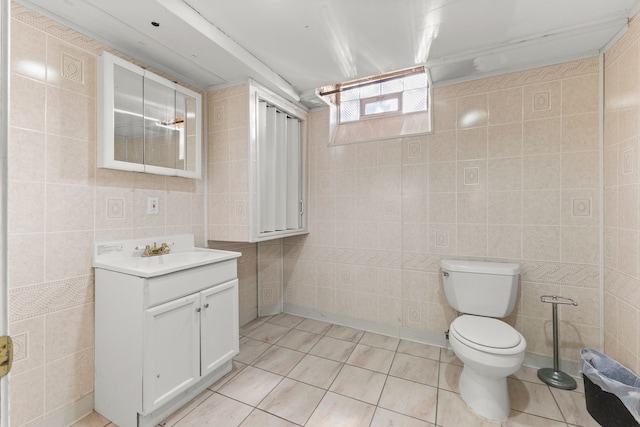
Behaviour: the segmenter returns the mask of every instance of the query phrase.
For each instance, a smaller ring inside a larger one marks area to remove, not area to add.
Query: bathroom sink
[[[236,258],[241,255],[236,252],[199,248],[193,246],[193,241],[189,242],[189,238],[183,239],[183,236],[171,236],[166,238],[171,248],[171,252],[167,254],[148,257],[142,257],[140,249],[144,244],[134,241],[111,242],[104,244],[95,245],[93,267],[104,269],[146,278],[153,277]]]

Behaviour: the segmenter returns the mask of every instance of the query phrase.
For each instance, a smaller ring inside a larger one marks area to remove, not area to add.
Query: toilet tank
[[[456,260],[442,260],[441,265],[443,276],[443,284],[446,298],[450,306],[457,311],[462,313],[501,318],[510,315],[515,305],[518,289],[518,276],[521,268],[518,264]]]

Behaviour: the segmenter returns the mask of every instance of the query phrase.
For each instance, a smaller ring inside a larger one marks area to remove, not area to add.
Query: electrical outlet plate
[[[159,199],[156,197],[148,197],[147,210],[147,214],[150,215],[158,215],[159,213]]]

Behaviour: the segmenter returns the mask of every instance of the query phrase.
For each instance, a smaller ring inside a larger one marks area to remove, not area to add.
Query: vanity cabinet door
[[[201,375],[205,376],[239,353],[239,326],[238,303],[238,280],[236,279],[201,292],[201,302],[202,306],[201,317]]]
[[[144,413],[149,413],[192,385],[200,379],[200,297],[198,293],[145,310],[145,339],[143,363],[143,405]]]

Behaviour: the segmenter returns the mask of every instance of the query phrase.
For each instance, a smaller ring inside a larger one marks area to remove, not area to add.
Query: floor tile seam
[[[346,362],[353,353],[357,345],[355,345],[351,350],[344,361],[337,360],[333,359],[329,359],[336,361],[340,363],[346,363]],[[308,354],[310,354],[314,355],[318,357],[322,357],[323,356],[319,356],[312,353],[310,353],[320,342],[322,340],[320,340],[310,349],[309,350]],[[352,344],[354,344],[348,341],[344,341],[344,342]],[[327,337],[330,338],[332,337]]]
[[[442,363],[439,359],[438,362],[437,376],[436,397],[435,408],[434,421],[433,425],[437,425],[438,419],[438,411],[440,399],[440,394],[441,390],[440,386],[441,374],[441,365]],[[441,352],[439,352],[440,356]]]
[[[380,406],[380,402],[386,386],[388,381],[389,375],[386,375],[385,377],[384,384],[383,384],[379,395],[375,405],[377,410],[378,407],[389,410],[389,409]],[[375,411],[374,414],[375,416]]]
[[[328,387],[326,388],[320,387],[317,385],[305,382],[295,378],[288,376],[301,362],[305,358],[303,357],[284,375],[274,372],[268,370],[254,365],[248,365],[260,370],[268,372],[277,375],[282,376],[284,380],[284,378],[317,388],[323,390],[327,391]],[[312,355],[312,356],[321,358],[327,360],[333,361],[337,363],[341,363],[340,370],[332,382],[333,383],[339,374],[346,363],[344,362],[339,362],[329,359],[318,356]]]
[[[318,321],[326,324],[330,326],[324,331],[325,332],[319,333],[303,329],[298,328],[304,321],[305,320],[313,320],[315,319],[304,318],[303,321],[302,321],[293,328],[291,329],[295,329],[300,330],[306,332],[315,333],[315,334],[324,336],[328,331],[333,324],[328,323],[326,322]]]
[[[427,357],[420,356],[413,354],[397,351],[396,354],[399,354],[407,356],[415,357],[421,359],[435,362],[439,364],[442,363],[448,363],[446,362],[440,361],[439,359],[435,359]]]
[[[269,411],[266,409],[260,408],[260,406],[271,394],[284,380],[284,378],[254,407],[254,410],[259,410],[291,423],[298,426],[304,426],[308,421],[311,417],[315,411],[326,394],[327,390],[322,389],[318,387],[314,387],[323,390],[323,394],[313,410],[310,414],[306,419],[302,425],[296,422],[278,415],[274,413]]]
[[[257,366],[253,365],[248,365],[254,368],[270,374],[276,375],[281,377],[281,378],[280,381],[281,380],[286,377],[285,376],[273,372]],[[279,383],[281,381],[277,382]]]
[[[558,423],[556,422],[572,425],[562,420],[558,420],[550,417],[532,413],[533,412],[529,412],[513,409],[510,404],[510,411],[514,411],[517,412],[522,413],[536,417],[546,419]],[[441,389],[447,392],[455,394],[461,397],[462,399],[460,392],[449,390],[443,388]],[[439,401],[440,396],[439,392],[441,388],[439,386],[438,388],[437,401]],[[562,411],[560,411],[563,416]],[[476,414],[475,412],[472,413]]]
[[[573,425],[565,421],[559,420],[554,419],[547,416],[540,415],[518,410],[511,408],[510,409],[511,411],[524,414],[530,415],[539,418],[547,420],[558,423],[561,423],[567,425]],[[576,426],[579,427],[581,426]]]
[[[327,388],[321,387],[315,384],[303,381],[302,380],[287,376],[286,378],[290,380],[295,381],[302,384],[310,386],[326,391],[329,389]]]
[[[389,368],[388,372],[381,372],[376,370],[361,366],[349,363],[348,359],[344,362],[339,362],[347,365],[366,370],[371,372],[393,377],[399,379],[411,382],[417,384],[426,385],[432,387],[437,388],[439,383],[435,385],[425,383],[405,378],[391,373],[391,369],[395,360],[395,355]],[[438,361],[438,381],[439,379],[439,372],[440,364]],[[432,358],[427,360],[433,360]],[[319,355],[315,357],[320,357]],[[331,358],[327,360],[332,360]],[[386,378],[385,381],[386,383]]]
[[[389,364],[389,368],[387,372],[387,375],[390,374],[392,368],[396,360],[398,354],[397,351],[395,352],[393,352],[393,357],[391,359],[391,363]]]
[[[255,411],[260,411],[270,415],[284,421],[300,427],[304,426],[304,424],[299,424],[293,421],[287,419],[283,417],[263,409],[259,408],[255,406],[249,416]]]
[[[306,353],[298,352],[304,354],[288,371],[284,375],[277,372],[269,371],[269,370],[252,365],[253,366],[259,369],[265,370],[268,372],[270,372],[281,376],[288,377],[289,373],[291,373],[298,365],[304,358],[306,355]]]
[[[313,348],[313,346],[309,351],[305,353],[305,356],[308,355],[312,356],[326,360],[342,364],[344,365],[346,363],[346,359],[345,361],[341,361],[329,358],[329,357],[322,356],[320,355],[314,354],[310,352]]]
[[[283,349],[285,349],[297,352],[297,353],[308,354],[308,352],[301,351],[290,347],[287,347],[283,345],[277,343],[273,343],[269,349],[265,350],[265,353],[273,347],[277,347]],[[264,354],[263,352],[261,355],[261,357],[263,353]]]
[[[357,402],[362,403],[375,408],[379,407],[378,405],[350,396],[343,394],[329,389],[325,391],[327,392],[325,393],[332,393],[341,397],[347,398]],[[386,409],[388,408],[381,407],[381,408]]]
[[[397,337],[398,341],[398,342],[393,350],[391,350],[388,348],[382,347],[377,345],[371,344],[362,343],[361,341],[363,340],[367,333],[375,334],[378,335],[385,336],[387,335],[383,335],[372,332],[367,331],[363,331],[365,332],[361,338],[358,343],[360,344],[369,346],[374,348],[395,352],[397,352],[401,339]],[[396,338],[394,337],[389,337],[392,338]]]
[[[256,408],[256,406],[254,406],[245,402],[243,402],[235,398],[216,391],[217,392],[213,392],[212,396],[204,400],[207,400],[212,397],[213,397],[213,395],[217,394],[224,398],[232,400],[245,406],[247,406],[251,408],[251,410],[248,415],[241,420],[238,425],[239,426],[245,421]],[[175,427],[180,427],[179,425]]]
[[[438,420],[439,413],[438,408],[439,410],[439,405],[441,397],[440,395],[441,393],[441,388],[439,387],[438,386],[436,394],[435,413],[435,417],[433,425],[436,426],[440,426],[442,425],[438,424],[439,418]],[[448,390],[444,389],[443,390],[451,392]]]
[[[221,389],[215,392],[223,396],[236,401],[250,407],[261,409],[257,407],[277,388],[282,382],[286,377],[280,376],[281,377],[271,390],[255,405],[249,404],[231,396],[229,396],[220,391]],[[273,374],[273,373],[257,367],[253,368],[257,369]]]
[[[377,402],[375,405],[369,402],[350,396],[341,393],[331,389],[331,387],[338,377],[342,371],[342,369],[346,363],[345,363],[341,369],[341,371],[336,376],[327,390],[327,391],[362,402],[371,405],[392,411],[391,409],[379,405],[380,401],[388,380],[390,376],[394,378],[414,383],[415,384],[427,386],[436,389],[437,394],[438,388],[431,385],[421,383],[390,375],[385,375],[385,380],[380,392]],[[359,369],[364,369],[376,373],[381,373],[369,370],[364,368]],[[405,415],[409,416],[406,414],[401,414]],[[437,406],[437,399],[436,404]]]
[[[430,384],[422,383],[422,382],[409,379],[402,377],[390,373],[386,375],[388,376],[416,384],[427,386],[434,388],[439,388],[439,386],[437,383],[435,386]]]
[[[378,407],[395,413],[421,421],[426,423],[435,425],[435,423],[437,419],[434,414],[434,422],[432,423],[426,420],[414,417],[411,416],[405,413],[399,412],[396,411],[390,408],[380,405],[380,401],[382,397],[382,395],[386,386],[386,381],[385,379],[385,383],[378,399],[378,404],[375,405],[377,409]],[[438,395],[436,390],[436,403],[435,401],[436,408],[436,412],[437,414]]]
[[[446,362],[441,360],[440,357],[440,352],[438,358],[439,359],[436,359],[429,357],[418,355],[406,352],[407,351],[402,351],[398,349],[397,348],[396,353],[417,357],[424,359],[432,360],[437,362],[448,363]],[[425,344],[423,345],[427,345],[429,344]]]
[[[358,342],[357,344],[356,342],[356,347],[359,346],[364,346],[373,349],[380,350],[393,353],[395,354],[398,351],[393,350],[389,350],[384,348],[379,347],[368,344],[363,344],[365,343]]]
[[[338,378],[346,365],[346,362],[342,362],[339,370],[331,382],[326,389],[326,393],[327,392],[331,391],[336,394],[341,394],[332,391],[331,388]]]
[[[508,376],[507,379],[511,379],[512,380],[525,382],[531,384],[540,385],[549,387],[548,385],[539,381],[523,379],[524,378],[519,378],[511,376]],[[582,395],[584,395],[584,393],[578,392],[580,391],[570,390],[566,390],[566,391]],[[445,363],[447,362],[442,362]],[[454,365],[457,366],[459,365]]]
[[[295,327],[297,328],[292,328],[292,330],[300,331],[303,332],[310,333],[321,336],[326,336],[326,331],[322,333],[318,333],[313,331],[302,329]]]
[[[285,334],[272,345],[280,345],[281,347],[285,347],[281,344],[277,344],[287,336],[289,332],[293,331],[293,329],[290,330],[290,331]],[[315,336],[314,338],[316,337],[320,337],[320,339],[318,339],[318,341],[321,339],[321,336],[317,334],[311,333],[309,333]],[[309,349],[309,350],[314,347],[317,342]],[[286,347],[284,348],[288,348],[290,347]],[[307,352],[304,353],[308,353],[308,350]],[[299,351],[298,349],[297,351]]]
[[[243,327],[242,326],[240,327],[241,331],[239,332],[242,337],[243,333],[245,336],[266,323],[267,322],[260,322],[257,326],[253,327],[252,328],[248,330],[242,331]]]
[[[238,356],[236,356],[231,360],[233,360],[237,362],[242,363],[246,365],[250,365],[254,363],[267,351],[273,346],[273,344],[269,344],[271,345],[263,351],[261,352],[253,358],[248,362],[247,362],[234,358]],[[264,342],[261,344],[265,344]]]
[[[324,336],[330,338],[346,342],[352,344],[358,345],[359,343],[359,339],[358,341],[354,341],[346,339],[325,334]]]
[[[295,325],[296,326],[303,321],[302,320],[298,322],[293,326],[281,324],[274,322],[268,321],[264,323],[268,323],[274,325],[291,329],[295,329]]]
[[[224,376],[210,385],[205,389],[208,390],[214,393],[218,391],[216,390],[211,389],[211,387],[216,386],[218,386],[218,390],[223,386],[225,385],[243,371],[247,366],[251,366],[251,365],[235,361],[238,363],[242,363],[244,366],[237,370],[236,371],[234,375],[229,377],[223,382],[219,384],[217,383],[224,378]],[[231,374],[229,373],[233,373],[233,370],[228,373],[225,376]]]
[[[357,368],[369,371],[370,372],[371,372],[387,376],[391,375],[388,373],[390,372],[383,372],[377,371],[373,369],[353,364],[348,362],[348,360],[343,363],[346,365],[348,365]],[[391,367],[391,365],[389,368],[390,371]]]
[[[556,397],[552,391],[550,386],[548,385],[546,385],[546,389],[547,388],[563,419],[565,424],[569,424],[567,418],[564,413],[561,406],[556,398]],[[559,421],[561,420],[556,420]]]
[[[320,399],[319,398],[318,402],[315,407],[307,418],[302,426],[306,426],[306,425],[313,416],[324,399],[329,391],[330,390],[326,389],[325,388],[324,393]]]
[[[419,418],[391,409],[386,408],[382,406],[376,405],[376,411],[378,408],[387,411],[392,412],[399,415],[421,422],[425,422],[426,423],[430,426],[435,426],[436,424]],[[374,419],[375,417],[375,412],[374,414]],[[372,421],[370,422],[373,422],[373,418]]]

